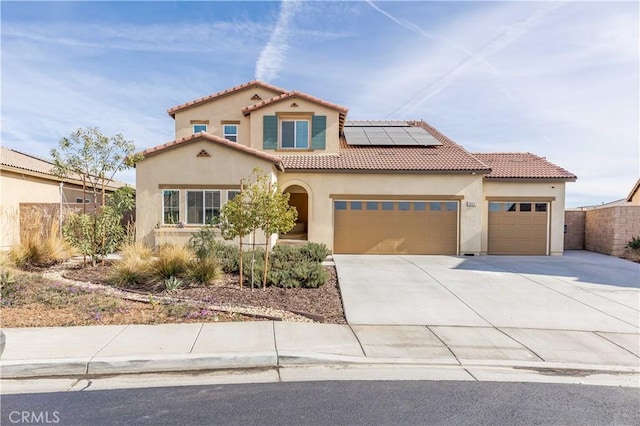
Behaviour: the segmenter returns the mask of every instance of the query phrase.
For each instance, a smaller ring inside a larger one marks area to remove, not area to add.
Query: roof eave
[[[631,202],[633,198],[636,193],[640,188],[640,178],[639,178],[631,191],[626,199],[627,202]]]
[[[545,182],[573,182],[577,180],[577,177],[535,177],[531,176],[515,177],[495,177],[487,175],[488,176],[483,177],[488,180],[495,181],[507,181],[520,182],[526,180],[526,181]]]
[[[242,90],[248,89],[255,86],[259,86],[277,93],[278,91],[282,94],[287,93],[287,90],[263,82],[258,80],[253,80],[251,81],[220,92],[217,92],[211,95],[207,96],[167,109],[168,115],[175,119],[175,115],[176,113],[207,102],[227,96]]]

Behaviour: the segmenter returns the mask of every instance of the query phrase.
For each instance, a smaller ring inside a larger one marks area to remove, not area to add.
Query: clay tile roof
[[[348,108],[332,103],[328,102],[316,97],[297,91],[290,91],[260,102],[253,105],[242,108],[242,112],[246,115],[250,114],[250,112],[271,104],[279,102],[287,99],[296,97],[308,100],[314,103],[319,104],[346,114],[348,112]]]
[[[187,137],[150,148],[145,150],[141,153],[145,158],[176,147],[200,140],[204,139],[229,148],[272,162],[279,170],[284,171],[281,158],[277,156],[227,140],[227,139],[204,132],[199,132]]]
[[[490,168],[467,151],[431,126],[423,121],[412,121],[408,124],[422,127],[435,138],[440,141],[442,145],[429,147],[407,146],[349,146],[342,137],[339,153],[332,155],[285,155],[281,157],[286,170],[338,170],[371,171],[464,172],[490,173]]]
[[[282,94],[287,92],[286,90],[258,80],[253,80],[246,83],[212,94],[168,109],[167,111],[170,116],[175,118],[175,113],[181,110],[224,96],[250,87],[259,86]]]
[[[477,153],[473,155],[489,166],[492,171],[484,178],[491,179],[558,179],[572,181],[578,179],[575,175],[564,169],[548,161],[544,158],[530,153]]]

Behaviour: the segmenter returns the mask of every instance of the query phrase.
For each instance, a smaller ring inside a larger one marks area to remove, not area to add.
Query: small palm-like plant
[[[182,286],[183,282],[183,281],[178,278],[174,276],[171,276],[171,277],[165,280],[165,290],[168,292],[172,292],[176,290]]]

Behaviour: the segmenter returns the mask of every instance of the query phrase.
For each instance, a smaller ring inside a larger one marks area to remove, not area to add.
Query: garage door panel
[[[497,254],[536,255],[547,255],[548,213],[546,208],[542,211],[532,211],[532,203],[490,203],[488,218],[488,254]]]
[[[334,253],[355,254],[360,253],[379,254],[457,254],[457,211],[446,211],[453,207],[444,202],[438,202],[436,207],[424,202],[372,202],[362,201],[362,210],[351,210],[348,202],[345,210],[334,209]],[[378,210],[367,210],[367,208],[377,206]]]

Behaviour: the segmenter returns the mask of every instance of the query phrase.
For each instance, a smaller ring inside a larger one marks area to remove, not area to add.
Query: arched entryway
[[[289,202],[290,206],[295,207],[298,213],[298,217],[296,221],[296,224],[292,230],[285,234],[280,235],[282,239],[302,240],[308,240],[308,223],[309,213],[308,209],[309,199],[307,191],[301,185],[291,185],[284,190],[284,192],[289,194],[290,196]]]

